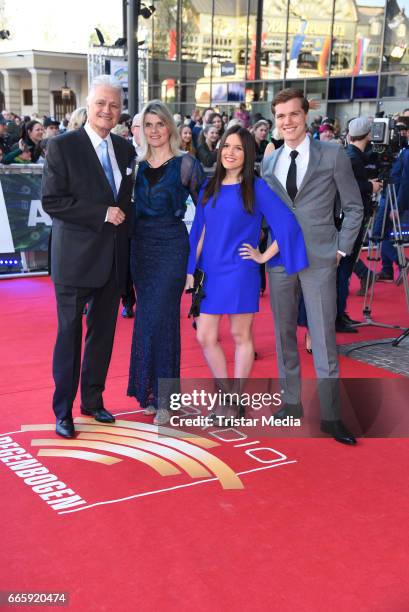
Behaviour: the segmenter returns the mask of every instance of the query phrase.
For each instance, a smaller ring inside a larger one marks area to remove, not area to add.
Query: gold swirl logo
[[[92,418],[80,417],[75,419],[76,429],[79,433],[75,439],[60,439],[48,438],[32,439],[31,446],[39,448],[38,457],[62,457],[90,461],[109,466],[115,465],[126,458],[142,462],[164,477],[185,473],[193,479],[217,478],[223,489],[243,489],[243,483],[235,472],[224,462],[209,452],[209,449],[220,446],[219,442],[193,434],[143,423],[118,420],[112,424],[99,425]],[[54,431],[55,424],[35,424],[21,426],[21,432],[44,431]]]

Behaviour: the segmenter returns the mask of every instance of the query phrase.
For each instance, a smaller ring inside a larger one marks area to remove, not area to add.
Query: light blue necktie
[[[117,191],[114,176],[113,170],[111,162],[108,151],[108,142],[105,140],[101,140],[101,152],[102,150],[101,160],[104,171],[112,190],[114,195],[115,201],[117,197]]]

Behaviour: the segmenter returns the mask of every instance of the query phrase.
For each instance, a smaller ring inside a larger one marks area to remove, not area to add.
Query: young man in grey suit
[[[306,124],[309,105],[301,90],[286,89],[279,92],[272,103],[272,111],[275,116],[276,126],[284,139],[284,145],[263,160],[262,176],[293,211],[303,231],[309,260],[309,267],[298,274],[288,276],[282,267],[270,268],[269,277],[271,307],[274,314],[279,372],[284,384],[284,407],[275,415],[279,418],[289,416],[302,417],[300,370],[296,333],[300,287],[304,295],[321,407],[321,430],[332,435],[337,441],[347,444],[356,444],[355,438],[345,427],[340,419],[339,376],[335,330],[336,306],[336,268],[342,257],[350,253],[359,230],[363,214],[363,204],[350,162],[341,146],[331,143],[312,140],[306,133]],[[337,232],[334,223],[334,202],[337,190],[340,196],[344,217],[341,232]]]

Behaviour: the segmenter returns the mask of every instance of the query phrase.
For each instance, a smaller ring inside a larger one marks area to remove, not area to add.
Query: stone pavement
[[[396,347],[392,346],[392,342],[399,334],[398,330],[395,337],[375,341],[360,342],[338,346],[338,352],[353,359],[409,377],[409,337],[407,337]]]

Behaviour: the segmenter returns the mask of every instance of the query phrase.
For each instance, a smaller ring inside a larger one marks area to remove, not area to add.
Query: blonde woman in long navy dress
[[[186,200],[190,194],[196,203],[204,175],[201,165],[194,157],[180,150],[180,139],[174,120],[166,106],[160,101],[154,100],[146,105],[141,114],[141,137],[142,151],[134,189],[135,217],[131,243],[131,270],[137,297],[137,309],[133,333],[128,386],[128,395],[136,397],[145,414],[154,415],[154,424],[163,424],[169,420],[167,393],[158,388],[159,381],[177,380],[180,376],[180,304],[186,277],[186,268],[189,251],[188,233],[183,219],[186,209]]]
[[[190,254],[187,271],[187,288],[193,285],[193,273],[197,265],[205,272],[204,297],[201,303],[200,314],[197,320],[197,337],[214,378],[219,381],[228,378],[226,359],[219,341],[219,324],[223,313],[230,316],[230,329],[235,345],[234,379],[246,379],[251,371],[254,358],[254,350],[252,338],[252,325],[254,314],[259,310],[260,277],[258,264],[267,262],[271,266],[283,266],[288,274],[293,274],[308,266],[306,251],[301,229],[294,215],[263,180],[254,176],[254,164],[255,152],[253,136],[241,126],[234,126],[225,133],[221,142],[214,176],[207,182],[200,193],[190,237]],[[257,249],[263,216],[269,226],[272,242],[263,254]]]

